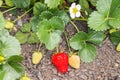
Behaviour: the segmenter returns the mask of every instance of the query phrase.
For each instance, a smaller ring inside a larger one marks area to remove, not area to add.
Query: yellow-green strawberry
[[[72,67],[76,69],[80,68],[80,57],[78,55],[74,54],[70,56],[69,59],[69,65]]]
[[[32,63],[34,64],[38,64],[41,60],[43,56],[44,55],[40,52],[34,52],[32,55]]]
[[[19,79],[22,80],[30,80],[30,78],[26,76],[26,73],[24,76]]]
[[[117,51],[120,51],[120,43],[119,43],[116,48]]]
[[[14,25],[11,21],[7,21],[5,27],[7,29],[11,29],[15,26]]]

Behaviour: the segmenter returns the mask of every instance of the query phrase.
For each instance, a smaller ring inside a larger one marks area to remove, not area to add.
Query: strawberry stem
[[[18,20],[25,16],[26,14],[32,10],[32,8],[29,9],[29,10],[24,13],[12,22],[14,22],[14,23]]]
[[[70,20],[70,22],[74,27],[77,31],[78,33],[80,31],[73,21]]]
[[[72,52],[70,46],[67,35],[66,34],[64,30],[64,33],[67,45],[70,53]]]
[[[71,20],[76,20],[87,21],[87,19],[85,18],[76,18]]]
[[[41,42],[38,47],[38,53],[40,51],[42,44]]]
[[[3,12],[1,13],[3,14],[10,11],[14,9],[16,9],[16,7],[12,7],[14,8],[11,8],[7,10],[6,10]]]
[[[59,52],[58,47],[57,45],[56,50],[57,54]]]

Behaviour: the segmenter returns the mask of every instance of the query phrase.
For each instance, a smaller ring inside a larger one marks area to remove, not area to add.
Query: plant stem
[[[56,53],[58,53],[59,52],[58,47],[57,45],[56,49]]]
[[[87,21],[87,19],[85,18],[76,18],[71,20],[78,20]]]
[[[66,40],[69,51],[71,54],[71,50],[70,46],[67,35],[66,34],[64,30],[64,33]]]
[[[79,31],[78,27],[74,24],[74,22],[70,20],[71,23],[77,31],[78,33]]]
[[[42,44],[43,43],[40,43],[38,49],[38,53],[40,51]]]
[[[3,14],[10,11],[14,9],[16,9],[16,7],[12,7],[14,8],[11,8],[7,10],[6,10],[3,12],[1,13]]]
[[[0,8],[11,8],[8,6],[1,6]]]
[[[25,16],[26,14],[32,10],[32,8],[29,9],[29,10],[24,13],[12,22],[14,22],[14,23],[18,20]]]

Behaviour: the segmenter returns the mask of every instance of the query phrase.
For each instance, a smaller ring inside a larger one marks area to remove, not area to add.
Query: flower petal
[[[78,4],[77,3],[76,7],[79,11],[81,8],[82,7]]]
[[[76,3],[72,3],[71,6],[71,7],[75,7],[76,5]]]
[[[73,7],[70,7],[69,10],[69,12],[72,12],[73,11]]]
[[[70,16],[73,20],[75,18],[75,14],[71,13]]]
[[[81,15],[80,11],[79,13],[78,11],[75,16],[78,17],[82,16]]]

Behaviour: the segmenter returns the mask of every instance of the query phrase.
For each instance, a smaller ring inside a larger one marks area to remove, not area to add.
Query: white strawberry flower
[[[69,9],[70,16],[73,20],[75,17],[80,17],[81,15],[80,11],[81,7],[78,3],[76,6],[76,3],[72,3]]]

